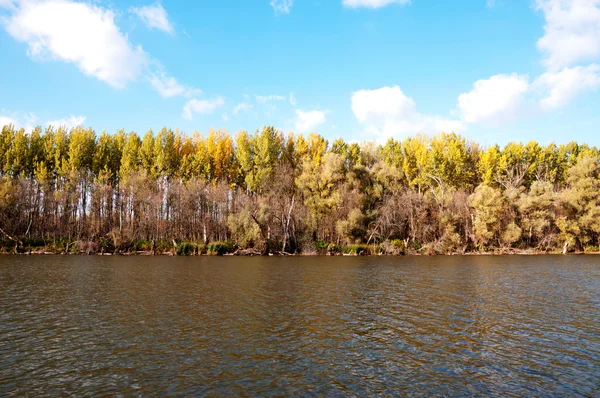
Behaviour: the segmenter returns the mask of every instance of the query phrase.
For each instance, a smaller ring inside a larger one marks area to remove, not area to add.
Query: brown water
[[[351,258],[347,257],[295,258],[41,257],[1,256],[0,261],[0,396],[99,395],[145,396],[152,395],[181,396],[323,396],[407,395],[416,396],[600,396],[600,256]]]

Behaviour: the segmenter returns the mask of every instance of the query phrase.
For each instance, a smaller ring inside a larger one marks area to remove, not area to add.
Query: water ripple
[[[600,257],[575,257],[313,258],[10,257],[0,257],[0,396],[39,396],[62,395],[91,396],[297,396],[598,396],[600,392]]]

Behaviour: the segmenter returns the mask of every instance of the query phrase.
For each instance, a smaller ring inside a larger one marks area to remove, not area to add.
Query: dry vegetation
[[[286,135],[268,126],[252,135],[242,131],[234,137],[219,131],[189,136],[165,129],[156,134],[150,131],[142,137],[134,133],[98,134],[88,128],[35,130],[29,132],[5,126],[0,135],[0,243],[4,252],[19,252],[224,254],[238,251],[247,254],[265,253],[398,254],[412,253],[439,254],[478,252],[541,252],[569,250],[597,251],[600,238],[600,157],[598,149],[576,144],[541,146],[534,142],[485,148],[454,134],[440,134],[434,137],[417,136],[400,141],[391,140],[381,147],[372,143],[352,144],[339,140],[330,143],[320,136]]]

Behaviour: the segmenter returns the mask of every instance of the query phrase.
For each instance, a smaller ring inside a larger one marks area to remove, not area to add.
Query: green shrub
[[[173,250],[173,245],[171,241],[156,241],[155,244],[155,250],[160,253],[169,252],[172,248]]]
[[[253,211],[250,207],[250,205],[246,205],[246,207],[236,214],[230,214],[227,219],[227,225],[231,234],[231,237],[234,242],[241,247],[245,248],[252,247],[257,243],[261,241],[260,234],[260,228],[254,220],[252,216]]]
[[[98,251],[102,253],[113,253],[115,250],[114,244],[112,239],[104,237],[101,237],[99,241],[98,247]]]
[[[419,241],[413,240],[414,241],[410,241],[408,246],[407,248],[418,251],[422,249],[423,245]]]
[[[182,242],[177,244],[177,254],[180,255],[192,255],[197,253],[200,254],[202,253],[204,248],[202,244],[199,243],[186,241],[187,242]]]
[[[25,238],[27,239],[23,239],[23,246],[34,248],[42,247],[46,246],[46,242],[41,238]]]
[[[223,242],[214,242],[210,243],[207,247],[207,251],[209,254],[218,255],[222,255],[226,254],[231,253],[234,251],[234,246],[231,242],[227,241]]]
[[[330,245],[330,242],[318,240],[314,242],[316,250],[323,251],[327,250]]]
[[[152,250],[152,242],[147,240],[139,240],[135,242],[134,246],[134,250],[137,251],[148,251]]]
[[[71,242],[70,241],[68,248],[68,253],[73,254],[78,254],[79,252],[79,242],[75,241]]]

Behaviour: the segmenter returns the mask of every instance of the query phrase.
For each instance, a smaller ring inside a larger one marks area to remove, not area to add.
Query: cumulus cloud
[[[173,27],[168,18],[167,12],[160,3],[155,3],[151,5],[139,7],[130,7],[129,11],[139,17],[149,29],[157,29],[172,34],[174,31]]]
[[[289,97],[289,101],[292,106],[296,106],[297,104],[296,98],[294,94],[295,93],[290,93]]]
[[[524,99],[526,94],[529,90],[530,86],[528,77],[523,75],[513,74],[509,75],[499,74],[486,79],[476,81],[471,91],[461,94],[458,98],[458,107],[460,111],[462,120],[468,123],[477,123],[482,122],[496,124],[504,120],[513,119]]]
[[[84,74],[96,77],[114,87],[121,88],[129,81],[134,80],[143,70],[148,61],[148,56],[140,46],[134,47],[114,23],[114,12],[93,5],[65,0],[49,0],[47,1],[31,1],[21,2],[12,9],[12,15],[6,18],[4,25],[7,32],[15,39],[27,43],[29,56],[37,60],[53,59],[75,64]]]
[[[515,119],[525,113],[554,110],[568,105],[580,94],[600,89],[600,66],[593,64],[586,66],[567,67],[555,72],[547,71],[530,83],[528,77],[516,74],[508,75],[497,75],[476,82],[471,91],[461,94],[458,98],[458,107],[463,121],[467,123],[477,123],[498,124]]]
[[[583,92],[596,90],[600,88],[600,66],[593,64],[585,67],[580,66],[568,68],[565,68],[558,72],[547,72],[541,75],[534,83],[534,87],[539,90],[546,91],[545,97],[540,100],[540,105],[543,110],[550,110],[562,107],[568,104],[576,97]]]
[[[534,110],[543,112],[567,106],[580,94],[600,89],[600,67],[596,64],[580,65],[600,58],[600,0],[535,0],[536,9],[543,13],[545,19],[544,34],[536,43],[543,56],[542,62],[546,71],[530,83],[527,77],[518,74],[493,76],[487,79],[477,81],[471,91],[460,95],[458,99],[458,104],[463,120],[469,123],[490,122],[497,123],[515,118],[517,111],[525,101],[532,104],[537,103]]]
[[[542,62],[546,71],[531,82],[526,76],[515,74],[508,75],[502,74],[475,82],[472,90],[460,95],[458,99],[458,106],[463,120],[468,123],[497,123],[514,119],[525,103],[528,107],[537,104],[526,111],[546,111],[566,106],[582,93],[600,88],[600,70],[597,64],[591,64],[584,66],[576,64],[600,58],[600,0],[535,0],[536,9],[542,12],[545,19],[544,34],[536,43],[543,56]]]
[[[539,39],[537,43],[538,48],[545,54],[544,64],[551,71],[557,71],[564,67],[571,66],[579,62],[597,59],[600,55],[600,0],[536,0],[537,9],[542,11],[545,18],[544,36]]]
[[[123,88],[128,82],[136,80],[141,74],[163,98],[182,96],[190,98],[200,94],[201,90],[181,84],[175,78],[163,73],[158,60],[154,60],[139,46],[134,46],[115,24],[113,12],[95,5],[67,0],[24,0],[16,1],[0,0],[0,7],[7,9],[10,15],[4,19],[3,26],[12,37],[28,44],[27,54],[34,60],[56,60],[74,64],[85,74],[99,79],[116,88]],[[172,27],[168,20],[166,10],[158,3],[148,6],[129,9],[138,16],[150,27],[172,32]],[[159,71],[151,74],[148,65],[159,65]]]
[[[85,116],[73,116],[73,115],[66,118],[55,120],[49,121],[46,123],[48,126],[52,126],[57,128],[60,127],[64,127],[70,129],[74,127],[81,126],[85,122],[86,118]]]
[[[293,5],[293,0],[271,0],[270,4],[274,11],[276,15],[285,14],[289,14]]]
[[[374,90],[362,90],[352,93],[352,110],[356,118],[364,127],[367,133],[375,136],[381,141],[396,136],[405,136],[421,132],[430,134],[442,131],[459,131],[464,128],[460,121],[452,120],[433,115],[422,114],[417,111],[417,107],[413,99],[405,95],[399,86],[386,87]]]
[[[312,110],[310,111],[296,110],[296,114],[295,127],[298,132],[314,132],[314,129],[326,122],[326,111]]]
[[[400,5],[409,4],[412,0],[343,0],[342,3],[345,7],[354,8],[361,8],[359,7],[368,8],[381,8],[393,4],[402,4]]]
[[[217,97],[211,100],[199,100],[195,98],[190,99],[184,106],[182,114],[183,117],[189,120],[192,120],[195,113],[202,114],[208,114],[213,113],[215,109],[219,107],[224,105],[224,99],[221,97]]]
[[[375,90],[361,90],[352,94],[352,109],[358,121],[365,122],[370,119],[386,119],[397,116],[402,117],[413,115],[416,111],[416,104],[412,99],[406,96],[397,85],[392,87],[385,87]]]
[[[150,78],[150,82],[155,91],[156,91],[164,98],[169,98],[177,96],[181,96],[190,97],[201,94],[203,92],[201,90],[179,84],[175,78],[168,76],[164,74],[153,74]]]

